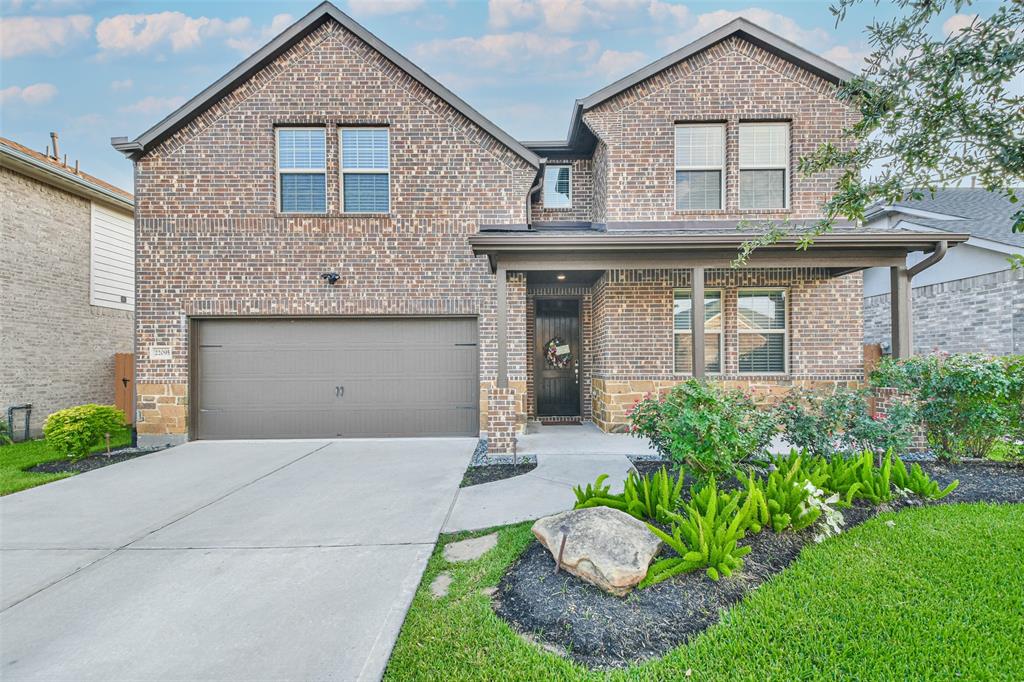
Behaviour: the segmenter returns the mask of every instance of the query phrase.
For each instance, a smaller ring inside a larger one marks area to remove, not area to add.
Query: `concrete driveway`
[[[407,609],[476,444],[474,439],[392,439],[388,440],[196,442],[0,498],[0,677],[4,680],[372,680],[380,678]]]

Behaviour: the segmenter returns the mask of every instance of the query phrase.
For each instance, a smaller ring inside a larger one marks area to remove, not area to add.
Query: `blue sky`
[[[837,28],[825,0],[801,0],[734,2],[678,2],[661,0],[337,0],[339,7],[519,139],[559,139],[564,137],[573,101],[741,15],[853,70],[869,51],[862,29],[873,19],[891,16],[891,4],[864,2]],[[60,131],[62,153],[81,161],[82,169],[131,190],[131,164],[109,146],[110,136],[137,136],[318,4],[314,1],[174,2],[167,0],[132,2],[75,0],[0,0],[2,51],[0,66],[0,134],[42,151],[52,130]],[[943,20],[947,28],[965,19],[951,14]],[[975,4],[970,11],[983,13],[993,2]]]

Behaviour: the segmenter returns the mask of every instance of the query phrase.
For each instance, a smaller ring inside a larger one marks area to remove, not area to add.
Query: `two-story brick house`
[[[645,393],[697,374],[775,392],[791,386],[856,382],[862,378],[862,269],[890,266],[895,283],[905,285],[907,252],[938,250],[937,235],[841,226],[807,251],[796,251],[792,238],[759,250],[744,269],[729,268],[738,246],[757,231],[748,220],[813,221],[833,186],[834,176],[801,177],[794,162],[826,139],[836,141],[855,114],[834,96],[847,71],[740,19],[576,103],[566,141],[518,142],[329,3],[325,2],[216,83],[135,140],[113,140],[136,163],[138,429],[142,439],[488,434],[492,452],[508,451],[527,419],[592,420],[606,431],[623,427],[629,406]],[[900,316],[894,338],[907,332]],[[962,236],[942,234],[947,246]]]

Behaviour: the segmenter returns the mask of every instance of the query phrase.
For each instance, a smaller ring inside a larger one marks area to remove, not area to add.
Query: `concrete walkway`
[[[3,680],[304,680],[311,679],[376,680],[382,675],[400,627],[475,446],[476,439],[395,439],[391,440],[213,442],[192,443],[0,498],[0,634]]]
[[[581,424],[569,425],[542,425],[535,423],[529,423],[527,432],[517,437],[517,453],[521,455],[649,455],[658,456],[657,451],[649,446],[648,441],[623,433],[605,433],[590,421]]]
[[[449,517],[444,527],[444,533],[479,529],[531,520],[570,509],[576,500],[572,488],[577,485],[591,483],[601,474],[608,474],[607,483],[614,492],[621,492],[627,473],[633,464],[622,454],[537,454],[538,466],[528,474],[460,489]]]

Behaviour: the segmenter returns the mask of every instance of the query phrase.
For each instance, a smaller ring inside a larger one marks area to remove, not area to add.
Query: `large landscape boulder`
[[[623,512],[607,507],[595,507],[564,512],[540,519],[532,526],[532,532],[557,561],[561,550],[561,565],[563,569],[613,595],[623,596],[645,577],[650,563],[660,549],[661,541],[647,527],[645,523]],[[561,547],[564,536],[566,540],[563,552]]]

